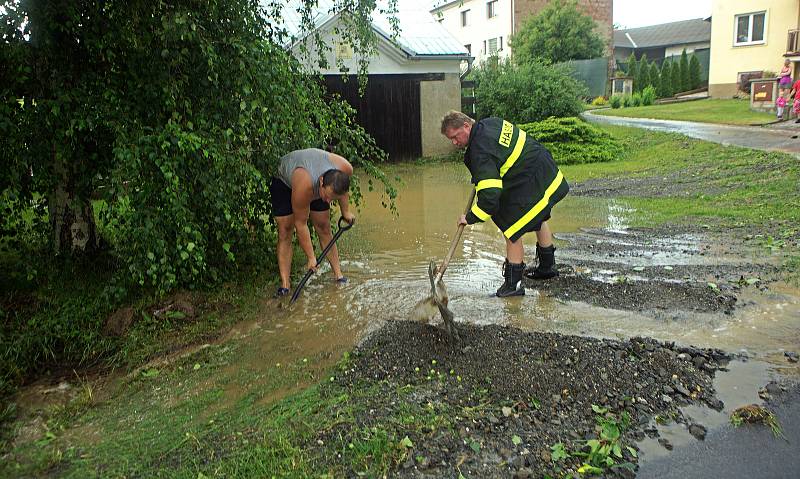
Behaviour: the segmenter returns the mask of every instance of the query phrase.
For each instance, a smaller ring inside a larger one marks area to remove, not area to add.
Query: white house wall
[[[511,51],[508,45],[508,40],[512,33],[513,19],[512,5],[511,0],[497,0],[495,17],[487,18],[487,0],[466,0],[462,3],[455,2],[441,9],[438,14],[434,12],[434,18],[438,19],[447,30],[465,46],[470,45],[470,53],[475,59],[475,64],[479,63],[489,55],[484,48],[484,41],[488,51],[489,39],[502,39],[502,49],[497,52],[498,57],[507,58]],[[467,26],[462,26],[461,13],[469,9]]]
[[[710,42],[699,42],[701,43],[686,44],[677,46],[669,47],[665,48],[665,57],[668,57],[677,55],[681,55],[683,50],[686,49],[687,54],[696,51],[694,50],[709,48],[710,46]]]
[[[411,58],[397,47],[381,36],[377,48],[377,54],[370,59],[369,66],[369,75],[389,74],[456,73],[460,72],[460,59]],[[331,50],[324,53],[328,63],[328,68],[321,69],[318,65],[316,51],[312,45],[312,39],[305,40],[311,53],[304,59],[301,53],[299,44],[292,47],[292,54],[311,70],[318,71],[323,74],[342,74],[336,62],[338,54],[342,54],[343,62],[349,73],[354,74],[358,73],[358,56],[352,54],[352,49],[343,44],[341,38],[333,32],[333,25],[329,25],[320,30],[320,35],[325,45],[331,46]]]

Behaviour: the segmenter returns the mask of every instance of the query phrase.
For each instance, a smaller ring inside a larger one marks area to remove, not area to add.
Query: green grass
[[[696,223],[698,219],[725,226],[748,226],[760,231],[766,224],[785,225],[784,231],[800,223],[800,197],[797,193],[800,182],[800,163],[791,155],[716,144],[688,138],[682,135],[653,132],[639,129],[614,126],[602,126],[623,143],[625,152],[620,161],[583,165],[567,165],[562,168],[567,178],[574,183],[596,178],[621,177],[653,177],[678,174],[690,178],[694,175],[701,179],[690,196],[667,195],[653,198],[631,197],[621,193],[620,198],[639,212],[635,220],[640,224],[683,223]],[[675,189],[674,185],[664,184],[666,189]]]
[[[599,115],[670,120],[677,120],[736,125],[764,124],[775,120],[775,116],[769,113],[755,112],[750,110],[749,101],[733,99],[705,99],[680,103],[612,109],[606,109],[595,113]]]

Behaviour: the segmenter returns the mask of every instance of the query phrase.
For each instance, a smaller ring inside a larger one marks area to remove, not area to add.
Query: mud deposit
[[[585,230],[580,233],[558,235],[561,245],[557,254],[560,277],[547,281],[524,280],[525,286],[566,301],[578,301],[605,308],[644,312],[657,316],[676,318],[685,313],[732,313],[737,303],[737,294],[743,288],[750,287],[761,288],[779,276],[776,266],[751,262],[740,243],[734,243],[731,239],[714,238],[699,232],[688,232],[684,226],[683,231],[674,229],[658,231],[645,229],[620,231],[598,230]]]
[[[633,477],[637,461],[635,440],[659,434],[650,424],[655,415],[683,421],[679,406],[700,402],[719,411],[724,405],[715,397],[712,385],[713,373],[731,358],[721,351],[687,348],[640,337],[624,342],[528,331],[499,326],[477,327],[459,323],[460,341],[453,344],[438,327],[411,322],[393,321],[368,337],[354,352],[351,367],[335,380],[363,402],[358,408],[368,412],[323,434],[318,440],[326,442],[340,438],[354,437],[374,426],[395,432],[399,439],[407,435],[412,443],[404,460],[392,473],[399,477],[533,477],[560,476],[576,472],[587,459],[580,457],[590,439],[601,439],[599,421],[603,417],[621,424],[623,415],[631,418],[621,437],[619,458],[615,457],[616,466],[605,471],[609,477]],[[440,426],[417,430],[409,429],[399,420],[410,403],[441,417]],[[562,443],[571,456],[553,461],[552,446]],[[378,385],[377,393],[358,397],[357,391]],[[326,458],[336,467],[336,458]]]

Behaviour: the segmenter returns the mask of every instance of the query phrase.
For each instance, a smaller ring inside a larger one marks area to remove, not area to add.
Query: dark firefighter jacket
[[[550,209],[568,193],[569,187],[548,150],[510,122],[497,118],[487,118],[473,124],[463,162],[470,171],[477,193],[477,200],[465,218],[469,224],[485,221],[491,218],[508,240],[515,241],[525,233],[539,229],[541,222],[550,218]]]

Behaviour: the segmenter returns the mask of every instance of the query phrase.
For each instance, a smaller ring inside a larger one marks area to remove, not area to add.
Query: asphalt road
[[[775,437],[767,426],[759,425],[744,425],[736,429],[729,424],[709,431],[704,441],[695,440],[677,447],[668,455],[651,461],[643,460],[636,479],[718,479],[796,479],[800,477],[800,386],[796,385],[791,391],[780,395],[771,408],[776,414],[785,438]]]
[[[800,124],[782,124],[782,128],[763,127],[757,126],[734,126],[671,120],[661,120],[641,118],[629,118],[598,115],[591,111],[583,112],[583,117],[591,122],[642,128],[657,131],[679,133],[694,138],[726,145],[732,145],[768,151],[780,151],[800,155]]]

